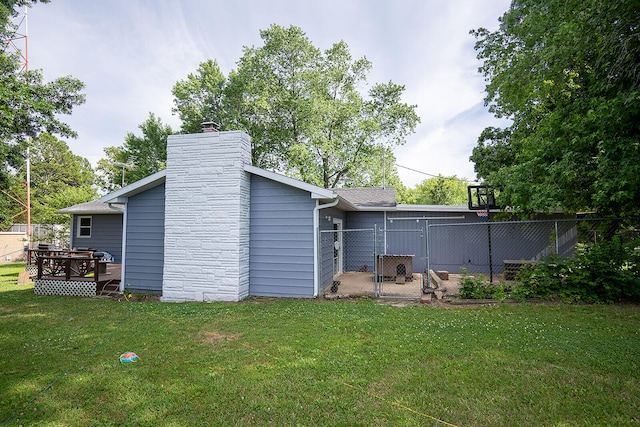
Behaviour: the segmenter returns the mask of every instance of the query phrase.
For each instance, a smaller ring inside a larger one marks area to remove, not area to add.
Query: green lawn
[[[33,286],[15,285],[20,264],[0,267],[0,424],[61,426],[114,425],[363,426],[640,426],[640,307],[527,304],[441,308],[428,305],[395,306],[373,300],[282,300],[252,299],[239,303],[196,303],[122,302],[104,299],[33,296]],[[120,363],[118,356],[127,351],[134,351],[141,359],[134,363]]]

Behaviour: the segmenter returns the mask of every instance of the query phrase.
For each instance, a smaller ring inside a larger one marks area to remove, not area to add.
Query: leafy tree
[[[21,7],[34,5],[36,0],[3,0],[0,4],[0,36],[2,40],[0,55],[0,154],[2,161],[0,165],[0,189],[9,189],[12,171],[24,164],[24,155],[27,138],[34,137],[43,132],[69,137],[75,136],[75,132],[57,117],[61,114],[71,114],[74,106],[82,104],[85,100],[85,96],[79,92],[85,87],[83,83],[69,76],[60,78],[48,83],[44,82],[40,71],[34,70],[25,73],[19,55],[9,49],[11,39],[16,29],[11,19]]]
[[[92,200],[97,196],[97,192],[93,184],[95,176],[88,160],[72,153],[66,143],[47,133],[42,133],[31,141],[30,146],[31,172],[31,204],[32,224],[67,224],[67,217],[55,213],[56,210],[75,204]],[[7,227],[13,223],[12,219],[18,219],[20,212],[25,208],[15,200],[26,200],[25,189],[26,173],[25,168],[20,168],[12,178],[12,189],[0,197],[4,202],[8,212],[3,219],[3,226]]]
[[[468,200],[467,189],[467,182],[454,176],[448,177],[440,175],[438,177],[430,178],[423,181],[413,189],[404,189],[399,194],[400,203],[412,204],[435,205],[466,205]]]
[[[150,112],[148,119],[138,126],[143,136],[137,136],[130,132],[126,135],[123,147],[106,147],[104,151],[107,157],[99,160],[97,169],[101,175],[99,181],[102,189],[108,192],[119,188],[123,185],[134,182],[148,176],[165,168],[166,162],[166,151],[167,139],[173,132],[169,125],[164,125],[161,119]]]
[[[200,64],[196,74],[189,74],[186,79],[176,83],[172,90],[175,106],[172,112],[177,113],[182,122],[181,133],[197,133],[201,131],[201,123],[208,121],[219,121],[224,119],[222,96],[226,80],[215,60],[209,60]]]
[[[640,3],[636,0],[620,0],[613,2],[598,0],[514,0],[509,10],[501,17],[499,29],[493,33],[481,28],[472,32],[477,38],[476,49],[483,64],[480,69],[488,81],[486,102],[497,117],[512,119],[512,124],[504,128],[486,128],[482,134],[472,156],[477,174],[500,191],[501,204],[526,212],[559,208],[573,212],[591,209],[610,215],[631,215],[640,213],[640,58]]]
[[[177,83],[173,90],[177,110],[182,120],[190,120],[182,125],[184,132],[198,129],[203,118],[210,119],[220,118],[224,129],[244,129],[252,136],[252,163],[260,167],[282,171],[289,175],[326,188],[357,185],[381,185],[383,176],[382,167],[391,147],[403,144],[407,135],[413,132],[419,120],[414,107],[400,101],[405,88],[392,82],[373,85],[368,91],[368,98],[361,95],[371,64],[366,58],[354,60],[345,42],[339,42],[323,52],[315,47],[300,28],[274,25],[262,32],[263,46],[246,48],[236,70],[232,71],[225,83],[216,63],[211,61],[201,64],[197,74]]]
[[[88,160],[84,158],[73,154],[66,143],[47,133],[43,133],[34,139],[30,152],[31,166],[32,222],[42,224],[58,224],[67,222],[66,217],[56,214],[55,210],[92,200],[98,195],[94,186],[95,174]]]

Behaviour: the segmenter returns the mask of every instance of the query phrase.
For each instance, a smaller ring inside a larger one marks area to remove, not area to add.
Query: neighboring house
[[[327,246],[321,242],[320,233],[335,229],[338,237],[342,230],[406,229],[409,222],[420,233],[420,219],[431,218],[436,221],[478,222],[477,215],[465,207],[397,205],[394,188],[340,189],[331,191],[252,166],[249,136],[240,130],[169,136],[166,169],[104,196],[99,201],[78,205],[58,211],[74,215],[71,224],[72,247],[90,247],[110,252],[122,266],[121,289],[127,288],[133,291],[162,293],[162,301],[237,301],[249,296],[316,297],[335,275],[336,270],[356,270],[360,265],[372,264],[373,250],[365,245],[358,248],[354,242]],[[424,271],[425,265],[415,265],[414,270]]]

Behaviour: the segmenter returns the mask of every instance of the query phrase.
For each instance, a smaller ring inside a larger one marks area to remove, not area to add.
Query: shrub
[[[471,276],[467,274],[467,270],[463,268],[462,271],[462,276],[460,280],[460,297],[466,299],[496,299],[502,301],[508,296],[507,290],[502,284],[498,285],[492,285],[486,281],[482,276]]]
[[[611,240],[585,245],[580,245],[573,259],[553,257],[537,264],[527,265],[522,268],[519,275],[520,284],[514,290],[514,297],[523,298],[537,297],[542,298],[559,298],[572,302],[601,302],[608,303],[620,301],[640,301],[640,255],[637,249],[638,240],[624,245],[619,236],[614,236]]]

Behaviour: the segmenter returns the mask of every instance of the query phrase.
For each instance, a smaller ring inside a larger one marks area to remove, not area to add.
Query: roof
[[[126,198],[143,192],[147,190],[158,186],[166,181],[166,170],[162,170],[153,174],[108,194],[99,199],[100,202],[121,203],[126,202]]]
[[[334,199],[338,196],[334,191],[320,187],[273,172],[269,171],[250,165],[245,165],[244,170],[249,173],[256,175],[299,189],[310,192],[313,199]]]
[[[122,211],[118,209],[100,201],[96,200],[88,202],[74,205],[70,207],[64,208],[56,211],[56,213],[63,214],[91,215],[100,214],[122,214]]]
[[[395,187],[375,187],[326,189],[273,172],[250,165],[245,165],[244,170],[249,173],[309,192],[312,199],[328,202],[337,199],[339,200],[338,208],[347,211],[395,211],[460,212],[469,212],[468,206],[414,205],[397,204]],[[119,210],[109,206],[109,203],[125,203],[128,197],[135,195],[166,182],[166,169],[158,172],[108,194],[96,201],[80,204],[56,211],[63,214],[121,214]]]
[[[392,208],[396,207],[396,193],[394,187],[387,187],[383,188],[375,187],[369,187],[365,188],[339,188],[334,190],[340,197],[349,202],[360,210],[387,208]]]

